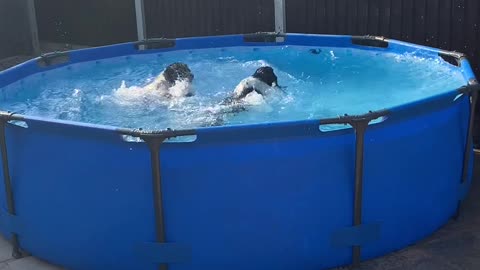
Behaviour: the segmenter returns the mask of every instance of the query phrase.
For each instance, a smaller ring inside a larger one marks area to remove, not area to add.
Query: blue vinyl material
[[[340,229],[336,231],[332,234],[332,245],[340,247],[351,246],[362,246],[369,243],[377,241],[380,237],[381,230],[381,226],[378,222],[377,224],[363,224],[356,226],[352,226]]]
[[[471,181],[472,163],[467,183],[461,184],[463,161],[469,123],[470,103],[467,95],[460,96],[453,90],[445,94],[389,109],[385,121],[368,126],[365,137],[362,226],[353,227],[353,203],[355,168],[355,134],[352,128],[328,132],[319,131],[319,120],[197,129],[197,140],[190,142],[165,143],[159,148],[166,240],[165,244],[156,243],[150,152],[144,142],[125,142],[117,128],[25,116],[28,128],[8,124],[6,136],[16,215],[7,215],[5,186],[0,184],[0,230],[8,237],[12,231],[18,234],[21,248],[38,257],[73,270],[135,269],[158,270],[158,263],[168,262],[170,270],[215,269],[323,269],[352,263],[351,244],[362,244],[362,259],[370,259],[408,246],[431,234],[453,216]],[[233,36],[177,39],[175,47],[166,50],[235,46],[274,46],[274,43],[244,43],[242,35]],[[132,42],[116,45],[70,52],[70,63],[80,62],[125,55],[158,51],[136,51]],[[352,47],[351,37],[289,34],[283,44]],[[0,87],[32,74],[56,67],[40,68],[35,59],[0,73]],[[426,54],[438,54],[439,50],[390,40],[388,48],[364,48],[371,50],[398,52],[422,51]],[[468,61],[463,60],[461,65],[466,83],[474,78]]]

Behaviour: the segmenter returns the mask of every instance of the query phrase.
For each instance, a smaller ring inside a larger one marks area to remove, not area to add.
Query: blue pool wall
[[[365,134],[362,226],[352,227],[355,166],[355,131],[351,128],[327,132],[319,131],[319,120],[197,129],[195,142],[165,142],[160,148],[160,159],[166,243],[156,243],[155,218],[150,151],[145,143],[126,141],[118,128],[26,116],[22,120],[28,127],[11,123],[6,125],[6,143],[16,214],[11,216],[7,210],[5,185],[0,185],[0,228],[7,237],[17,233],[21,248],[35,256],[70,269],[158,269],[159,263],[167,263],[170,269],[323,269],[352,263],[352,243],[362,246],[362,260],[371,259],[408,246],[430,235],[454,216],[471,183],[472,162],[470,158],[469,175],[465,184],[461,181],[470,114],[470,97],[453,89],[447,93],[394,108],[389,108],[382,122],[370,125]],[[131,43],[69,52],[71,63],[157,51],[137,51]],[[168,50],[237,46],[270,46],[274,44],[243,43],[243,36],[177,39],[176,47]],[[355,47],[347,36],[288,35],[285,44],[315,46]],[[62,66],[42,68],[33,60],[0,73],[0,87],[31,75]],[[390,40],[388,49],[374,48],[367,49],[397,53],[414,52],[437,54],[438,50]],[[467,61],[463,60],[461,65],[466,83],[475,79]]]
[[[142,51],[135,48],[135,42],[99,47],[75,50],[69,52],[70,61],[62,65],[58,65],[47,67],[41,67],[36,64],[37,59],[33,59],[2,72],[2,79],[0,82],[0,87],[4,86],[33,74],[46,71],[64,66],[69,64],[110,58],[138,54],[151,54],[157,52],[165,52],[175,50],[184,50],[206,48],[228,47],[237,46],[263,46],[296,45],[311,46],[334,47],[347,47],[384,52],[401,53],[412,53],[423,54],[426,56],[436,56],[444,50],[389,39],[389,48],[380,48],[360,46],[352,44],[352,36],[300,34],[288,34],[284,42],[271,43],[257,42],[252,42],[244,43],[244,35],[235,35],[211,37],[183,38],[175,39],[176,46],[169,48]],[[462,72],[466,79],[474,79],[475,76],[468,61],[465,58],[462,62]]]

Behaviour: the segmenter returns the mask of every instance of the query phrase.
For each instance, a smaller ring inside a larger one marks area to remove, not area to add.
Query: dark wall
[[[262,31],[274,31],[274,5],[273,0],[145,0],[145,6],[148,37],[174,37],[197,36],[248,33]]]
[[[450,50],[454,50],[466,53],[480,77],[480,0],[286,0],[287,16],[287,32],[325,33],[327,34],[382,35],[387,37]]]
[[[145,0],[145,6],[148,37],[175,37],[228,34],[274,30],[273,0]],[[36,0],[36,8],[40,40],[95,46],[137,40],[136,30],[135,9],[134,0]]]
[[[36,0],[36,4],[37,20],[40,40],[74,44],[95,46],[118,43],[136,40],[136,24],[134,0]]]
[[[12,56],[21,55],[28,55],[32,53],[32,46],[29,27],[29,22],[28,22],[26,1],[10,0],[0,0],[0,59]]]
[[[378,35],[450,50],[457,50],[467,54],[476,71],[480,73],[480,15],[480,0],[286,0],[287,16],[287,32],[364,35],[365,34]],[[147,31],[149,37],[178,37],[246,33],[274,30],[274,15],[273,0],[145,0]],[[36,0],[36,5],[40,39],[43,40],[84,45],[102,45],[135,40],[136,34],[134,0]],[[20,1],[10,0],[0,0],[1,5],[17,6]],[[6,12],[6,8],[0,8],[0,12],[6,13],[1,18],[15,18],[12,12]],[[2,22],[0,29],[12,29]],[[4,36],[12,38],[11,33]]]

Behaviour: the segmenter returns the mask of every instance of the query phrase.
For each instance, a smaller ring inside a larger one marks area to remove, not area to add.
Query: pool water
[[[316,54],[311,52],[312,47],[292,46],[255,48],[251,47],[218,48],[135,55],[75,64],[31,76],[2,88],[3,99],[0,103],[0,109],[22,114],[91,123],[154,130],[169,128],[177,129],[203,127],[214,125],[231,125],[327,118],[346,114],[359,114],[392,107],[456,89],[466,83],[460,70],[436,57],[425,58],[414,54],[402,55],[347,48],[316,48]],[[231,110],[220,104],[243,78],[252,75],[257,68],[268,64],[273,67],[281,85],[286,87],[285,93],[277,92],[264,98],[252,99],[244,111]],[[195,76],[193,84],[196,95],[192,97],[167,99],[152,91],[145,91],[142,87],[153,80],[168,64],[179,61],[187,63]]]

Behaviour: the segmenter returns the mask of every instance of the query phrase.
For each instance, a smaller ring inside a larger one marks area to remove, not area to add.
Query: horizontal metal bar
[[[164,130],[154,131],[145,131],[141,129],[134,129],[118,128],[117,130],[120,134],[125,135],[131,136],[147,140],[150,138],[162,138],[166,139],[170,138],[186,136],[192,136],[197,135],[197,131],[195,129],[177,130],[168,129]],[[387,115],[389,111],[385,110],[384,111],[372,112],[362,115],[355,115],[353,116],[347,115],[335,118],[320,120],[320,125],[331,124],[348,124],[354,126],[358,122],[367,121],[369,122],[379,118]]]
[[[331,118],[319,120],[321,125],[334,124],[348,124],[353,126],[352,124],[363,121],[367,121],[369,122],[385,116],[389,113],[387,110],[381,110],[383,111],[370,112],[366,114],[362,115],[346,115],[335,118]]]
[[[275,32],[259,32],[255,33],[251,33],[243,35],[244,41],[246,43],[250,42],[259,43],[257,42],[269,43],[273,43],[277,42],[277,38],[286,38],[287,35],[285,33]]]
[[[16,114],[12,112],[0,111],[0,118],[5,120],[6,121],[24,121],[25,119],[26,118],[22,115]]]
[[[148,39],[140,41],[134,43],[135,48],[138,50],[142,50],[159,49],[175,47],[176,45],[176,41],[175,39],[157,38],[151,38],[153,39]]]
[[[164,139],[171,138],[185,136],[192,136],[197,134],[196,130],[192,129],[184,130],[174,130],[170,129],[157,131],[146,131],[139,129],[126,129],[120,128],[116,130],[123,135],[127,135],[140,138],[146,140],[144,139],[155,138],[166,138]]]
[[[66,63],[70,61],[70,57],[68,52],[62,52],[56,51],[58,52],[53,52],[44,54],[40,56],[37,62],[40,67],[44,67]]]
[[[374,47],[383,48],[387,48],[389,45],[389,40],[384,37],[372,36],[366,35],[368,36],[352,36],[352,44],[356,45]]]

